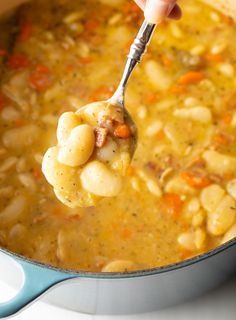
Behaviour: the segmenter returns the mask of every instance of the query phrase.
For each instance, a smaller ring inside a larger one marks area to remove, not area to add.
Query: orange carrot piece
[[[33,175],[36,180],[38,180],[42,178],[42,172],[40,167],[39,166],[35,166],[33,169]]]
[[[85,25],[85,29],[88,33],[89,32],[96,30],[100,24],[101,23],[97,20],[93,19],[90,19],[86,21]]]
[[[52,79],[50,71],[45,65],[39,64],[37,65],[36,65],[35,69],[31,74],[29,77],[29,86],[33,89],[38,92],[42,92],[49,88],[50,87],[52,83]]]
[[[223,22],[229,25],[235,24],[234,23],[233,17],[232,19],[231,17],[227,15],[221,14],[221,19],[222,17]]]
[[[204,74],[200,71],[190,71],[184,74],[178,79],[178,83],[182,85],[186,85],[198,83],[199,82],[205,78]]]
[[[156,92],[155,93],[151,93],[146,95],[144,99],[144,103],[148,105],[156,102],[159,101],[160,98],[160,94]]]
[[[188,91],[187,90],[186,86],[182,85],[176,85],[171,88],[171,92],[174,94],[184,94]]]
[[[231,123],[233,115],[232,117],[232,113],[227,112],[227,113],[224,114],[222,120],[225,125],[229,125]]]
[[[217,54],[207,53],[204,57],[206,61],[211,63],[215,63],[223,61],[223,56],[221,54]]]
[[[115,90],[116,89],[112,86],[109,87],[105,86],[99,86],[93,93],[89,98],[90,101],[93,102],[102,100],[106,100],[110,98],[114,92]]]
[[[186,183],[195,188],[202,188],[207,186],[211,184],[211,180],[208,177],[204,176],[199,176],[195,175],[192,173],[188,171],[185,171],[181,173],[181,177]]]
[[[170,67],[171,66],[173,62],[167,55],[163,54],[160,56],[160,60],[163,65],[167,67]]]
[[[79,60],[80,63],[84,65],[89,64],[92,62],[92,58],[90,57],[83,57],[85,58],[81,57]]]
[[[21,70],[27,68],[29,66],[30,62],[27,56],[22,53],[16,53],[12,55],[11,55],[8,61],[8,65],[10,69],[15,70]]]
[[[25,21],[21,26],[17,39],[20,42],[25,42],[31,37],[32,33],[32,23],[29,21]]]
[[[165,193],[162,198],[162,200],[164,205],[164,209],[168,215],[173,216],[177,216],[179,215],[181,211],[183,206],[183,202],[178,194],[174,193]]]
[[[221,133],[220,133],[216,135],[215,135],[213,139],[216,144],[219,145],[229,145],[231,141],[227,136]]]
[[[117,126],[114,131],[114,135],[119,138],[126,139],[130,137],[130,131],[129,127],[125,124],[121,124]]]

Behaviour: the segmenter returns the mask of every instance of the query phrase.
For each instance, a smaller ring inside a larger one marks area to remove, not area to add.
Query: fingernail
[[[166,17],[167,17],[172,10],[174,6],[176,1],[173,1],[170,3],[164,0],[147,0],[144,13],[145,17],[145,18],[148,22],[153,23],[155,24],[160,22]]]

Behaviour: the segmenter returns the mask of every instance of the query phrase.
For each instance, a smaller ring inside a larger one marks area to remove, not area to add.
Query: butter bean
[[[60,148],[58,154],[58,161],[63,164],[73,167],[82,165],[87,162],[91,155],[94,149],[95,143],[95,136],[92,127],[86,124],[84,124],[76,127],[72,130],[67,140],[65,145]]]
[[[116,173],[109,169],[108,169],[106,165],[101,162],[97,161],[92,161],[85,166],[82,170],[81,175],[81,182],[84,189],[96,195],[101,196],[110,197],[115,196],[121,191],[122,185],[122,180],[120,176],[116,175]]]
[[[122,272],[129,271],[133,270],[134,266],[134,263],[132,261],[126,260],[115,260],[111,262],[110,262],[106,265],[103,267],[102,272]]]
[[[227,232],[234,222],[235,220],[235,210],[236,208],[234,199],[230,196],[226,195],[221,201],[217,208],[212,212],[208,214],[208,221],[207,223],[208,227],[208,231],[212,234],[216,236],[222,235],[226,232]]]
[[[72,129],[79,125],[80,123],[79,117],[77,117],[75,113],[71,112],[64,112],[60,117],[58,123],[57,132],[57,136],[58,144],[60,145],[64,145],[67,140],[68,139]]]

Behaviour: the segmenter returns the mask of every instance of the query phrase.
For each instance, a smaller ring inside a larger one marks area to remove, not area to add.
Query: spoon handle
[[[146,49],[151,39],[153,33],[155,29],[156,25],[154,24],[148,23],[145,19],[144,21],[139,30],[139,31],[130,48],[130,51],[128,55],[128,59],[130,59],[134,60],[138,63],[139,63],[143,55],[146,51]]]
[[[124,70],[120,83],[116,91],[110,100],[113,104],[118,104],[122,106],[124,105],[124,95],[126,86],[132,72],[137,64],[140,62],[143,55],[146,51],[146,49],[150,41],[156,26],[155,24],[148,23],[145,19],[144,21],[140,28],[138,33],[135,38],[130,48],[127,61]]]

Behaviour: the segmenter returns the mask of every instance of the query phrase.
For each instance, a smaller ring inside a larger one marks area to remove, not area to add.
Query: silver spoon
[[[126,122],[131,129],[132,137],[130,153],[132,157],[134,153],[136,148],[138,134],[136,125],[131,116],[125,107],[125,102],[124,100],[125,96],[125,92],[128,81],[136,65],[140,62],[142,57],[145,53],[147,47],[150,42],[152,36],[156,26],[157,25],[149,23],[145,20],[144,20],[130,48],[129,55],[128,53],[127,59],[121,80],[115,92],[111,98],[105,101],[112,105],[121,108],[124,114],[124,118]]]

